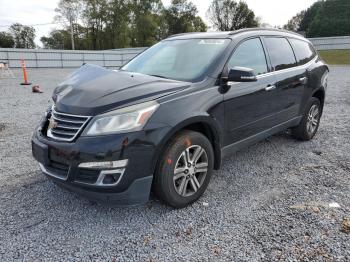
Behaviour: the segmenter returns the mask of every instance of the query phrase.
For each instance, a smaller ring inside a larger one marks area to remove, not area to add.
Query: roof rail
[[[176,36],[186,35],[200,33],[205,33],[203,32],[189,32],[185,33],[181,33],[168,36],[167,38],[178,37]]]
[[[293,34],[300,36],[303,36],[295,32],[282,29],[270,28],[262,28],[256,27],[254,28],[246,28],[233,31],[229,33],[229,35],[233,35],[244,32],[257,31],[262,30],[266,31],[270,31],[283,32]]]

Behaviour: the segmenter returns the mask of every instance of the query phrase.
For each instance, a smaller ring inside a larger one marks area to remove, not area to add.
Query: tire
[[[212,174],[214,163],[214,155],[212,146],[209,140],[202,133],[186,130],[177,134],[169,143],[162,155],[155,174],[153,185],[153,191],[158,198],[171,206],[177,208],[182,208],[187,206],[196,201],[205,191],[209,183]]]
[[[292,128],[292,135],[298,139],[305,141],[311,140],[315,135],[317,132],[320,123],[320,119],[322,114],[322,110],[320,100],[314,97],[312,97],[309,102],[306,110],[301,121],[298,126]]]

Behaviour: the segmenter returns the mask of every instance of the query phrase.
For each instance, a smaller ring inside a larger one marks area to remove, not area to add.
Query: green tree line
[[[165,7],[161,0],[60,0],[56,9],[55,22],[61,24],[61,29],[56,29],[40,39],[44,48],[56,49],[102,50],[129,47],[143,47],[150,46],[171,35],[189,32],[205,32],[209,28],[199,15],[196,6],[189,0],[172,0],[169,6]],[[233,0],[212,0],[207,12],[207,16],[216,31],[230,31],[247,27],[253,27],[258,26],[258,20],[245,2]],[[11,29],[7,32],[0,32],[0,47],[34,48],[35,29],[18,24],[22,28],[22,33]],[[25,44],[19,41],[21,34],[24,35],[29,32]]]
[[[73,34],[75,49],[86,49],[101,50],[128,47],[141,47],[150,46],[163,39],[171,35],[189,32],[205,32],[209,28],[198,14],[198,10],[194,4],[188,0],[172,0],[170,6],[165,8],[161,0],[60,0],[56,10],[57,14],[56,20],[62,22],[65,26],[65,30],[55,30],[51,32],[49,36],[40,38],[45,48],[59,48],[72,49],[73,42],[71,40]],[[215,29],[222,31],[240,29],[240,28],[257,26],[257,20],[253,12],[246,3],[233,0],[213,0],[208,9],[207,13]],[[218,12],[218,8],[225,7],[227,8]]]
[[[55,22],[62,24],[62,29],[55,29],[46,36],[40,37],[44,48],[55,49],[67,49],[100,50],[129,47],[150,46],[170,35],[189,32],[204,32],[209,28],[199,16],[196,6],[189,0],[172,0],[170,6],[164,7],[161,0],[60,0],[56,9]],[[350,0],[319,0],[307,9],[300,12],[288,21],[284,28],[289,30],[305,32],[307,37],[320,37],[350,35]],[[207,12],[207,16],[213,28],[220,31],[230,31],[242,28],[259,26],[259,21],[253,12],[244,1],[228,0],[212,0]],[[7,32],[0,32],[0,47],[35,48],[35,28],[16,23],[11,26]]]
[[[350,0],[321,0],[316,2],[310,7],[306,10],[302,11],[292,18],[288,22],[284,27],[286,29],[296,31],[303,31],[307,37],[317,37],[340,36],[350,35]]]
[[[198,31],[202,32],[207,30],[207,26],[198,15],[198,10],[192,3],[186,0],[173,0],[171,4],[168,8],[164,7],[161,0],[61,0],[58,5],[56,20],[61,22],[65,27],[65,29],[52,31],[49,36],[42,37],[41,40],[45,48],[59,48],[72,49],[71,30],[73,30],[73,36],[75,49],[84,49],[101,50],[117,48],[149,46],[172,34]]]
[[[35,30],[33,27],[29,26],[25,26],[21,24],[17,23],[13,23],[9,28],[8,32],[0,32],[0,47],[7,48],[35,48],[36,46],[34,42],[35,36]]]

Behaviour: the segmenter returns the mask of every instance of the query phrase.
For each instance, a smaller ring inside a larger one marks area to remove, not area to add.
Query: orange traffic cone
[[[26,69],[26,67],[24,59],[21,59],[21,65],[23,73],[24,82],[20,84],[23,85],[30,85],[32,84],[28,82],[27,74]]]

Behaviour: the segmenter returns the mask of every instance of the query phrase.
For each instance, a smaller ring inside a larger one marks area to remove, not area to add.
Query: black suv
[[[329,69],[319,56],[309,41],[297,34],[281,30],[245,29],[232,32],[195,33],[175,35],[149,48],[120,69],[115,71],[92,65],[83,65],[55,89],[53,96],[54,105],[46,113],[32,138],[32,151],[43,172],[61,186],[86,196],[91,199],[123,205],[139,204],[147,202],[151,190],[162,200],[174,207],[183,207],[197,200],[206,189],[214,169],[219,169],[224,156],[288,128],[297,139],[311,140],[317,131],[324,104]]]

